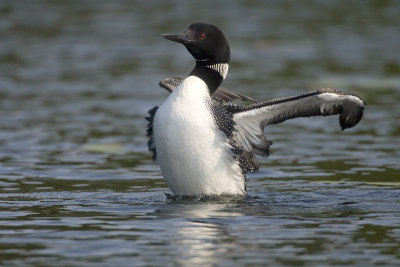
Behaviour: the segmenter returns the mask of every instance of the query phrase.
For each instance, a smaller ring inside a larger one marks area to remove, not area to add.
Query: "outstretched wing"
[[[246,151],[255,153],[264,156],[268,156],[269,151],[269,147],[272,143],[265,138],[263,134],[264,127],[271,124],[276,124],[286,120],[301,117],[339,115],[339,122],[342,130],[353,127],[359,122],[362,117],[365,103],[362,99],[355,95],[344,93],[343,91],[335,89],[323,89],[297,96],[272,100],[262,103],[253,104],[248,106],[236,106],[232,105],[227,108],[234,113],[235,128],[237,132],[236,138],[242,145]]]
[[[218,87],[216,91],[212,94],[212,98],[217,101],[221,103],[227,102],[238,101],[248,101],[253,103],[257,103],[258,102],[249,97],[239,93],[230,90],[223,87]],[[181,78],[165,78],[159,82],[160,87],[164,88],[165,89],[170,92],[171,92],[184,80]]]

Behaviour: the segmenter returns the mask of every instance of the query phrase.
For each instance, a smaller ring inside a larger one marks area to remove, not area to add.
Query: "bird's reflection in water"
[[[218,199],[205,199],[188,200],[176,199],[171,201],[170,204],[157,211],[157,216],[161,219],[177,220],[174,224],[169,223],[170,227],[170,236],[175,236],[171,240],[171,245],[175,247],[179,256],[176,263],[189,266],[196,265],[211,265],[217,263],[221,255],[229,253],[230,244],[235,244],[235,237],[231,235],[228,227],[238,218],[243,218],[244,214],[238,211],[234,211],[236,206],[238,206],[243,198],[239,199],[230,199],[230,200],[218,198]]]

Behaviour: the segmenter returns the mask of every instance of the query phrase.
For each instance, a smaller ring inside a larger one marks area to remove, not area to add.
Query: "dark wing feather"
[[[239,93],[230,90],[223,87],[218,87],[211,97],[215,100],[221,103],[225,102],[240,101],[248,101],[253,103],[257,103],[258,102],[249,97]],[[165,89],[170,92],[171,92],[184,80],[181,78],[165,78],[159,82],[160,87],[164,88]]]
[[[158,111],[158,106],[157,106],[148,111],[149,116],[145,118],[148,122],[147,130],[146,132],[148,139],[148,143],[147,143],[149,152],[152,152],[152,158],[155,162],[156,161],[157,155],[155,143],[154,138],[153,126],[153,122],[157,109]]]
[[[179,86],[179,84],[184,80],[181,78],[164,78],[159,82],[159,86],[165,89],[170,92],[172,92],[175,88]]]
[[[248,101],[253,103],[257,103],[257,101],[249,97],[244,95],[237,92],[235,92],[223,87],[218,87],[216,91],[213,93],[211,97],[215,100],[222,100],[222,102],[244,101]]]

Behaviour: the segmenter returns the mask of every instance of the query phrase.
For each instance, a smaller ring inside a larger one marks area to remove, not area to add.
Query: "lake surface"
[[[340,1],[201,1],[0,1],[0,265],[5,266],[250,266],[400,266],[400,54],[400,2],[396,1]],[[161,103],[169,94],[158,87],[159,79],[170,76],[183,77],[192,69],[193,60],[183,47],[160,38],[161,33],[180,33],[195,21],[215,23],[224,31],[231,44],[232,63],[224,86],[261,100],[300,94],[317,88],[330,87],[341,88],[357,94],[367,102],[364,118],[355,128],[341,132],[337,117],[299,119],[269,127],[264,132],[273,143],[269,159],[261,159],[260,172],[248,176],[248,197],[243,199],[211,199],[177,200],[166,197],[170,192],[146,148],[145,121],[147,110]]]

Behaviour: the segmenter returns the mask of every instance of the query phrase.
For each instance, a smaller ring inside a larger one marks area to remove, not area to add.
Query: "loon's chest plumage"
[[[166,182],[173,192],[178,195],[219,194],[245,194],[245,179],[238,164],[234,158],[226,134],[218,129],[212,110],[214,104],[211,99],[207,85],[203,80],[195,76],[189,76],[182,83],[166,100],[158,109],[155,115],[153,125],[155,146],[157,150],[157,158]]]

